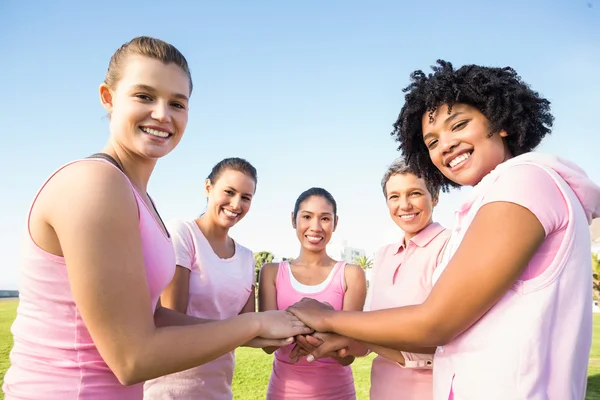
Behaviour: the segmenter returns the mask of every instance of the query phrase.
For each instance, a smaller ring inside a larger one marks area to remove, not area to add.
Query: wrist
[[[240,314],[238,318],[243,318],[247,320],[247,322],[245,321],[252,336],[250,340],[260,336],[263,328],[262,316],[260,312],[256,312],[252,313],[248,313]]]

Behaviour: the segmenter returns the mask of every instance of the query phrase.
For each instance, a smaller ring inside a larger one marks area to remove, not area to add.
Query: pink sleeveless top
[[[354,383],[351,367],[342,365],[334,359],[328,358],[316,360],[309,363],[304,357],[295,364],[290,364],[289,356],[294,344],[276,350],[273,365],[273,369],[270,379],[267,396],[267,400],[300,400],[304,399],[319,400],[352,400],[356,399]],[[276,280],[277,300],[277,306],[279,310],[284,310],[302,299],[306,297],[329,303],[335,310],[342,310],[344,297],[346,289],[345,278],[345,262],[339,262],[335,265],[327,279],[328,282],[321,291],[314,293],[303,293],[296,290],[292,285],[292,279],[296,280],[291,273],[289,262],[285,261],[279,264]]]
[[[83,321],[72,296],[64,258],[46,252],[36,245],[29,234],[29,219],[23,243],[20,266],[20,299],[16,318],[11,329],[14,339],[14,346],[10,354],[11,366],[5,375],[3,388],[6,400],[12,399],[77,400],[83,399],[141,400],[143,396],[143,385],[139,384],[126,387],[120,384],[99,353]],[[146,274],[152,302],[147,306],[154,311],[160,295],[174,275],[175,259],[171,241],[162,231],[144,202],[132,186],[138,206],[139,220]],[[72,162],[62,167],[52,175],[40,189],[39,194],[49,180],[63,168],[75,162],[108,162],[103,160],[87,159]]]

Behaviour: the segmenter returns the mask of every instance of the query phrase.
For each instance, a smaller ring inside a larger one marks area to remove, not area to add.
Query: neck
[[[310,251],[302,248],[298,257],[294,262],[308,266],[322,266],[331,264],[334,260],[327,254],[325,249],[321,251],[317,252]]]
[[[432,220],[430,220],[425,226],[418,231],[409,233],[410,232],[405,232],[404,239],[403,237],[403,242],[404,246],[406,246],[408,241],[413,238],[428,227],[428,226],[432,224]]]
[[[229,229],[219,226],[213,222],[210,215],[204,214],[195,220],[199,228],[208,241],[212,243],[227,243],[229,238],[228,233]]]
[[[144,159],[134,154],[115,143],[109,142],[102,151],[103,152],[113,157],[122,168],[131,182],[138,190],[142,194],[146,193],[149,180],[155,166],[157,160],[153,159]]]

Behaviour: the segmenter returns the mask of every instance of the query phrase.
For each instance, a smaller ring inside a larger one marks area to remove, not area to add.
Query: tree
[[[354,259],[354,263],[363,269],[367,269],[371,268],[373,264],[372,260],[365,256],[359,256]]]
[[[592,253],[592,263],[593,285],[593,295],[595,300],[600,300],[600,259],[597,253]]]
[[[282,261],[292,261],[293,259],[294,258],[288,257],[282,257]]]
[[[255,270],[256,274],[255,275],[256,282],[258,285],[259,274],[260,270],[264,264],[272,262],[274,256],[271,252],[265,251],[260,251],[256,253],[254,253],[255,265]]]

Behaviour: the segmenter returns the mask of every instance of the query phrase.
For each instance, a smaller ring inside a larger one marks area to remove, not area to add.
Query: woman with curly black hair
[[[402,350],[438,345],[434,361],[434,399],[584,399],[592,326],[589,222],[600,215],[600,189],[576,165],[557,157],[531,152],[550,131],[553,120],[548,101],[529,88],[512,68],[493,68],[470,65],[455,70],[449,62],[439,61],[429,76],[419,70],[412,74],[403,106],[393,131],[407,162],[421,172],[428,181],[438,183],[445,192],[451,187],[474,186],[473,191],[456,213],[456,225],[434,277],[435,287],[422,305],[363,313],[333,312],[323,305],[305,299],[290,310],[313,329],[345,335],[320,346],[312,357],[334,349],[352,350],[353,339]]]

